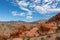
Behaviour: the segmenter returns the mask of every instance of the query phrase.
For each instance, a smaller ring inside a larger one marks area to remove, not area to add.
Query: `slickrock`
[[[47,34],[54,33],[55,32],[57,28],[54,24],[50,23],[42,23],[39,28],[39,33],[42,34]]]

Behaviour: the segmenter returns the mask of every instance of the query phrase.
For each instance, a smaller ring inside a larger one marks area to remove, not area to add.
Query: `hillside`
[[[59,13],[48,20],[48,22],[59,22],[60,20],[60,11]]]

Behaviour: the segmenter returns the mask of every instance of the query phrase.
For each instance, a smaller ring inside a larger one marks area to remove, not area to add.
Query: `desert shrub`
[[[42,40],[44,40],[43,36],[41,39]]]
[[[60,30],[60,26],[58,24],[57,27],[58,29],[56,30]]]
[[[60,37],[56,37],[56,40],[60,40]]]
[[[4,26],[3,22],[1,25]]]
[[[46,36],[49,38],[52,36],[50,35]]]
[[[30,37],[24,37],[23,40],[30,40]]]

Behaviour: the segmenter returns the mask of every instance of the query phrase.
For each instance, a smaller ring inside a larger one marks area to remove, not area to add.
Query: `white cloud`
[[[31,8],[31,7],[35,7],[37,5],[32,3],[28,6]]]
[[[52,8],[56,8],[56,7],[58,3],[56,3],[52,5]]]
[[[57,12],[60,12],[60,8],[56,8],[54,9],[49,9],[47,10],[52,12],[54,11]]]
[[[18,7],[22,10],[27,11],[26,14],[28,15],[32,15],[32,11],[27,8],[26,8],[29,4],[30,3],[23,0],[24,1],[20,1],[16,0],[18,5],[20,6]]]
[[[31,11],[27,13],[27,17],[26,14],[24,12],[20,13],[17,13],[17,11],[12,11],[13,16],[19,16],[26,17],[26,19],[30,19],[29,20],[33,18],[32,15]]]
[[[37,11],[41,14],[43,14],[47,13],[47,9],[50,9],[51,8],[48,4],[52,3],[50,2],[41,6],[36,6],[35,9]],[[47,1],[48,0],[46,0],[46,1]]]
[[[52,0],[43,0],[46,2],[50,2],[54,0]]]
[[[26,15],[32,15],[32,12],[35,11],[41,14],[45,14],[50,12],[59,11],[60,9],[55,8],[57,7],[58,2],[55,3],[53,3],[53,1],[59,1],[59,0],[44,0],[42,4],[38,4],[41,3],[42,0],[31,0],[32,2],[31,3],[25,0],[21,0],[20,2],[19,0],[16,0],[17,4],[19,6],[20,9],[28,12],[25,13]],[[33,11],[30,10],[29,8],[33,8]],[[28,5],[30,5],[28,6]],[[46,2],[47,2],[47,3]],[[45,3],[46,3],[46,4]],[[53,4],[52,3],[53,3]],[[40,5],[41,5],[41,6]],[[16,14],[15,15],[16,15]]]
[[[12,11],[13,16],[25,16],[25,13],[17,13],[16,11]]]
[[[33,2],[40,3],[41,0],[36,0]]]
[[[26,8],[22,7],[21,8],[22,10],[27,11],[26,15],[32,15],[32,11]]]
[[[20,13],[20,16],[25,16],[25,13]]]
[[[32,15],[32,11],[30,11],[26,14],[28,15]]]
[[[52,2],[52,1],[48,3],[41,6],[35,6],[35,10],[41,14],[47,14],[45,13],[56,12],[54,11],[59,12],[60,12],[60,8],[56,8],[58,3],[56,3],[51,6],[49,4],[53,3]],[[44,0],[47,1],[49,0]]]
[[[24,0],[20,1],[17,0],[17,4],[19,5],[20,9],[25,10],[23,11],[27,11],[27,15],[32,15],[32,11],[31,10],[27,8],[26,8],[29,4],[30,9],[32,7],[33,8],[39,13],[41,14],[45,14],[49,12],[49,8],[51,10],[53,8],[55,8],[56,8],[57,4],[58,3],[56,3],[51,6],[48,4],[50,4],[54,1],[52,0],[44,0],[44,2],[42,3],[47,2],[49,2],[47,4],[42,4],[42,6],[35,5],[38,4],[36,3],[36,4],[34,2],[38,2],[42,1],[40,0],[32,0],[34,1],[33,3],[30,3],[25,1]],[[50,12],[51,12],[52,11],[50,11]],[[51,8],[51,7],[52,7],[52,8]]]
[[[34,17],[30,16],[26,16],[26,19],[32,19]]]
[[[40,0],[36,0],[33,2],[38,2]]]
[[[30,10],[24,7],[19,7],[23,10],[26,11],[30,11]]]
[[[45,13],[46,12],[43,7],[39,6],[37,6],[36,5],[35,10],[40,13]]]
[[[16,11],[12,11],[13,16],[21,16],[25,17],[26,16],[26,19],[32,19],[32,15],[31,17],[32,13],[28,13],[27,16],[24,14],[26,13],[17,13]]]
[[[24,7],[28,6],[29,2],[27,2],[23,1],[25,0],[21,1],[16,0],[18,5],[20,6],[24,6]]]
[[[19,14],[15,14],[18,13],[16,11],[12,11],[13,16],[17,16]]]
[[[35,8],[36,12],[37,11],[41,14],[43,14],[51,12],[60,12],[60,8],[53,8],[53,9],[49,6],[43,6],[45,7],[37,6]]]
[[[60,1],[60,0],[56,0],[56,1]]]
[[[37,11],[41,14],[43,14],[47,13],[47,9],[51,8],[49,7],[51,6],[45,5],[43,6],[36,6],[35,9]]]
[[[44,0],[45,2],[49,2],[49,0]]]

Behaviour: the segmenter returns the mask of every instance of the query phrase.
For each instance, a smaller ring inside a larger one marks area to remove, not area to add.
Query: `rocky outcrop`
[[[39,30],[39,34],[43,34],[41,35],[53,33],[56,31],[57,27],[52,23],[46,23],[42,22],[44,23],[40,24]]]
[[[60,21],[60,11],[59,13],[48,20],[48,22],[56,22]]]
[[[38,28],[34,26],[31,27],[31,29],[27,29],[24,25],[20,27],[16,30],[11,33],[10,37],[16,38],[19,37],[17,38],[29,37],[34,37],[39,36],[38,31],[37,33]]]

